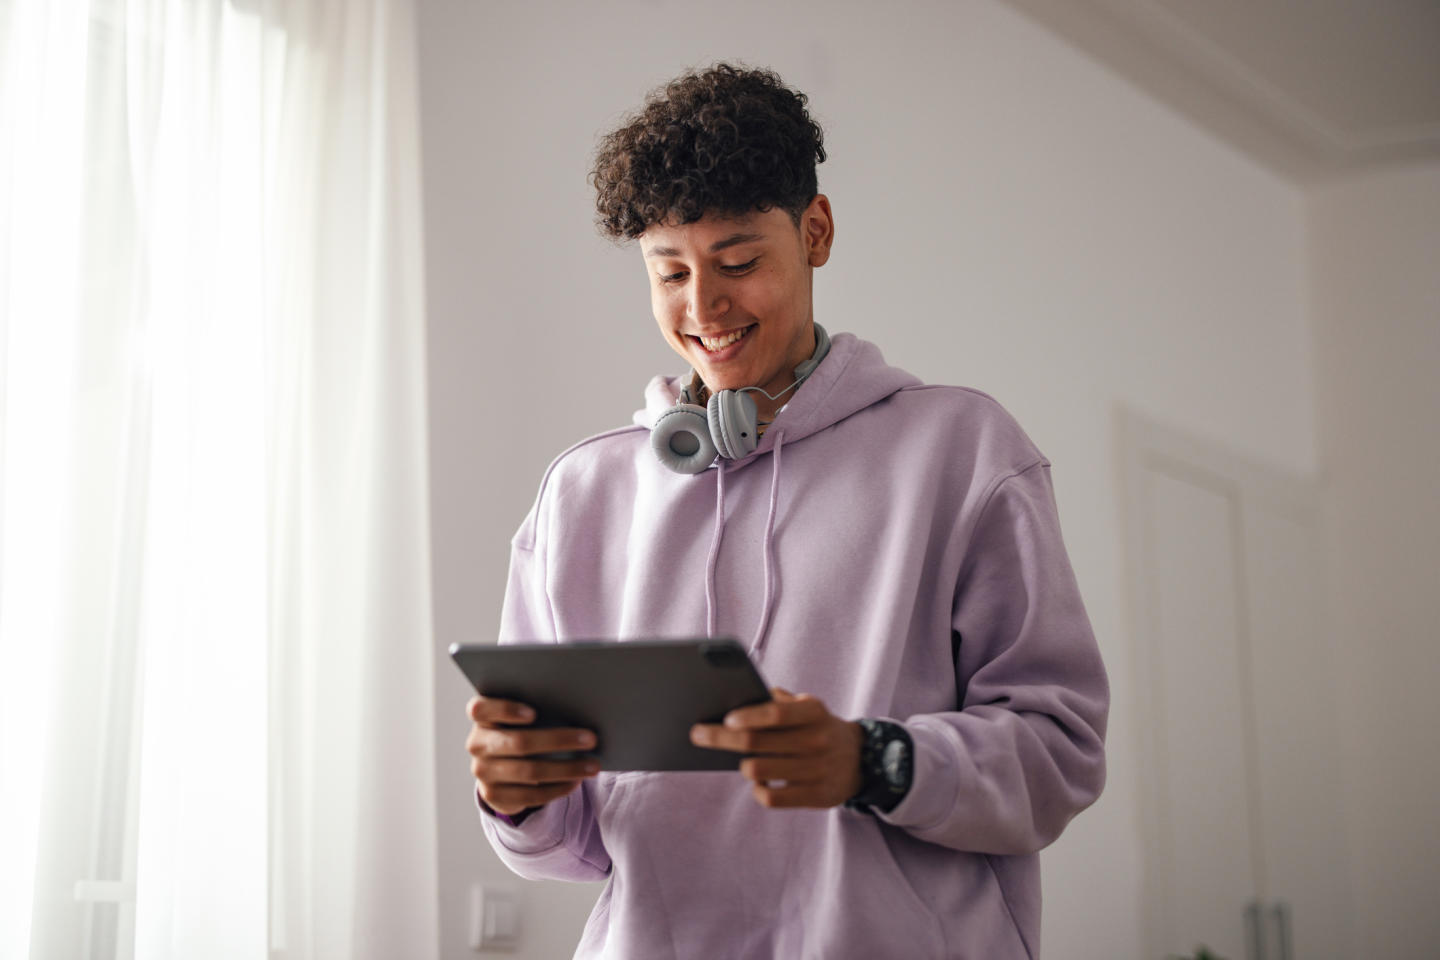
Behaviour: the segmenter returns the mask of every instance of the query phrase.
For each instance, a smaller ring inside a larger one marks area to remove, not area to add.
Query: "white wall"
[[[488,638],[497,622],[509,537],[529,506],[545,463],[578,437],[626,422],[648,377],[677,365],[654,331],[640,256],[596,237],[586,174],[595,137],[681,68],[728,57],[771,67],[810,96],[833,158],[819,169],[838,221],[835,255],[817,277],[817,317],[833,331],[850,330],[880,343],[889,359],[932,381],[969,384],[996,394],[1052,459],[1068,545],[1114,685],[1108,790],[1044,856],[1046,953],[1080,960],[1138,956],[1141,873],[1131,639],[1126,632],[1114,411],[1120,402],[1302,476],[1317,471],[1316,397],[1305,306],[1304,199],[1295,189],[1200,132],[998,2],[857,4],[736,2],[702,8],[660,0],[526,5],[427,0],[420,11],[427,234],[437,643]],[[475,879],[510,883],[475,824],[463,751],[465,686],[442,657],[437,724],[442,760],[440,825],[445,957],[464,957],[463,892]],[[525,884],[532,939],[520,957],[568,956],[596,889]]]
[[[1349,773],[1346,790],[1359,941],[1368,957],[1434,957],[1440,943],[1440,912],[1435,911],[1435,892],[1440,873],[1440,754],[1435,741],[1440,728],[1440,416],[1440,163],[1374,174],[1315,191],[1311,203],[1309,234],[1318,365],[1323,469],[1332,505],[1332,598],[1337,623],[1342,747]]]

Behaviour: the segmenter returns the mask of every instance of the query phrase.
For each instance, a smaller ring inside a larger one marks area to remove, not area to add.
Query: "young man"
[[[594,173],[602,228],[615,238],[639,239],[659,330],[692,372],[652,381],[634,425],[588,439],[561,455],[546,474],[534,507],[514,538],[501,642],[706,635],[740,637],[775,690],[773,700],[692,730],[696,745],[746,754],[738,773],[598,774],[588,762],[540,760],[535,754],[593,746],[585,731],[513,729],[529,719],[521,704],[475,698],[469,745],[485,831],[504,862],[529,879],[608,880],[575,955],[583,958],[1034,958],[1040,950],[1040,851],[1101,792],[1109,689],[1061,538],[1047,462],[999,404],[972,389],[926,385],[884,362],[877,348],[846,333],[830,339],[813,320],[812,282],[835,240],[831,204],[817,189],[815,165],[826,156],[805,99],[768,72],[720,66],[674,80],[601,144]],[[723,408],[710,429],[694,407]]]

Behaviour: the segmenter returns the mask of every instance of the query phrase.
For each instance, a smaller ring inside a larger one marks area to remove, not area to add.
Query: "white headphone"
[[[697,474],[708,468],[718,456],[730,459],[739,459],[754,451],[759,443],[758,408],[748,392],[758,392],[773,401],[799,386],[813,373],[830,349],[830,338],[820,323],[813,323],[817,347],[810,358],[795,368],[796,381],[774,396],[755,386],[719,391],[711,396],[706,407],[698,406],[688,384],[682,387],[678,403],[662,414],[652,427],[651,446],[660,462],[672,470],[684,474]]]

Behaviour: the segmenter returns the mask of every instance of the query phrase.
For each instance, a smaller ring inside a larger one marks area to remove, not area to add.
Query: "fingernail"
[[[592,775],[599,772],[600,768],[598,763],[591,762],[586,764],[584,769],[587,775]]]
[[[741,718],[733,713],[726,716],[724,722],[725,726],[732,729],[739,729],[742,725]]]
[[[596,743],[596,739],[593,733],[586,732],[579,735],[578,740],[579,745],[583,748],[589,748],[594,747]]]
[[[708,728],[700,726],[692,727],[691,734],[692,743],[702,745],[710,743],[711,739],[711,734]]]
[[[516,709],[515,713],[517,718],[523,722],[533,721],[535,718],[535,713],[532,708],[521,706]]]

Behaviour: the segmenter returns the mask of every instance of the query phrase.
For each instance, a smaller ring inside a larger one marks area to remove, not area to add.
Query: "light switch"
[[[470,947],[475,950],[515,950],[520,943],[521,922],[519,894],[516,890],[476,885],[472,888],[472,905],[470,931]]]

